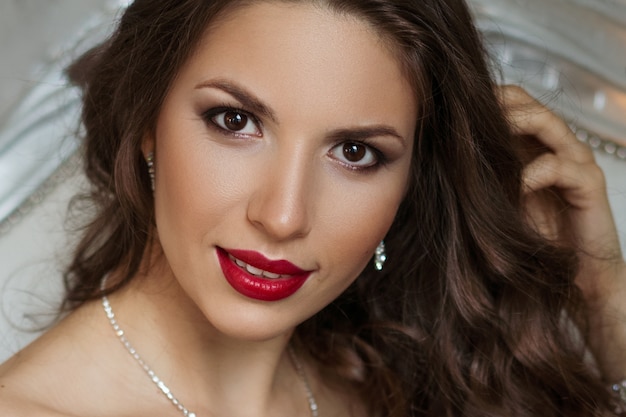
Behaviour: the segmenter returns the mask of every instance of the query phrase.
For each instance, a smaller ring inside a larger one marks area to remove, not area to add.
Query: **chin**
[[[278,338],[289,338],[295,329],[306,317],[299,321],[296,318],[296,314],[293,310],[289,311],[269,311],[268,306],[258,305],[242,305],[238,303],[230,303],[227,308],[216,311],[205,311],[204,315],[209,325],[209,328],[214,330],[216,337],[225,337],[229,339],[252,342],[263,342]]]

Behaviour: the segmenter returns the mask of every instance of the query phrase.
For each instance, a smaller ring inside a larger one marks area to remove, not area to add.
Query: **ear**
[[[144,134],[144,135],[142,139],[141,146],[141,150],[145,160],[147,157],[150,153],[154,153],[155,151],[156,144],[154,132],[150,131],[149,131]]]

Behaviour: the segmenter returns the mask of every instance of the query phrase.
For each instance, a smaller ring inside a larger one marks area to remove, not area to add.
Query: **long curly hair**
[[[521,172],[520,141],[512,135],[487,64],[485,51],[463,0],[308,0],[337,12],[357,16],[376,30],[398,58],[420,104],[409,191],[385,240],[390,259],[383,272],[367,269],[339,298],[297,328],[293,342],[319,364],[328,380],[353,387],[373,416],[609,416],[614,408],[608,391],[585,358],[584,334],[573,331],[572,318],[585,307],[574,281],[577,271],[576,253],[546,240],[526,224],[521,197]],[[148,171],[140,149],[141,139],[155,127],[160,107],[176,75],[209,26],[225,14],[253,2],[238,0],[136,0],[125,12],[111,38],[79,59],[69,70],[70,78],[84,89],[82,120],[85,128],[85,170],[92,187],[89,199],[96,207],[95,218],[88,224],[65,276],[67,292],[63,307],[71,310],[100,295],[100,278],[113,271],[121,271],[123,279],[107,291],[112,292],[129,282],[137,272],[150,242],[154,216]]]

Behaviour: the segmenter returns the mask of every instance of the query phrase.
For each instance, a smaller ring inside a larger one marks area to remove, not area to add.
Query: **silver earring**
[[[374,266],[377,271],[382,271],[385,262],[386,262],[387,258],[384,241],[381,241],[377,247],[375,251],[374,258]]]
[[[146,162],[148,167],[148,171],[151,182],[151,188],[153,192],[155,189],[155,179],[154,158],[154,154],[153,152],[149,152],[146,157]]]

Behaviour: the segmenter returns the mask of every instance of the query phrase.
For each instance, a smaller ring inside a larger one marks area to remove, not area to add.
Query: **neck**
[[[119,324],[128,340],[147,364],[171,390],[176,398],[200,417],[204,415],[252,416],[301,414],[308,404],[305,389],[287,354],[286,349],[292,331],[264,340],[247,340],[221,332],[215,328],[175,282],[167,279],[167,274],[152,274],[144,276],[138,276],[128,286],[108,298]],[[150,389],[155,389],[147,375],[137,363],[135,367],[127,367],[125,371],[134,375],[135,385]]]

